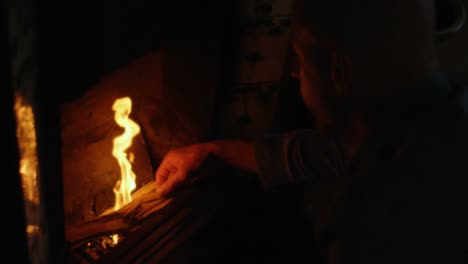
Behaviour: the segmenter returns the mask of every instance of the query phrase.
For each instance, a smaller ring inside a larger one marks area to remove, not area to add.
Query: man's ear
[[[335,96],[344,96],[348,91],[351,84],[352,78],[352,61],[350,57],[346,55],[339,54],[337,51],[333,51],[331,55],[331,79],[334,85],[335,89]]]

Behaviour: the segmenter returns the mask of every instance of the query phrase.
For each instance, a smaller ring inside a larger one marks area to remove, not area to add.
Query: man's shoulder
[[[386,133],[389,142],[393,142],[397,147],[394,156],[386,164],[391,167],[388,170],[398,174],[411,170],[415,177],[426,177],[423,175],[432,175],[435,177],[450,177],[449,174],[455,177],[461,177],[468,174],[468,86],[461,82],[457,81],[450,81],[450,95],[446,93],[435,101],[431,102],[430,106],[422,111],[423,114],[417,115],[417,118],[409,118],[405,121],[398,121],[405,125],[395,130],[396,134]]]
[[[468,86],[460,82],[452,82],[452,95],[450,99],[439,107],[431,114],[429,114],[427,119],[420,126],[416,126],[409,140],[409,150],[419,150],[421,156],[433,156],[438,159],[444,159],[455,156],[460,157],[465,157],[468,162]]]

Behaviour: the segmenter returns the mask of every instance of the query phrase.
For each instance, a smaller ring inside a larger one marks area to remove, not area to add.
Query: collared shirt
[[[257,161],[261,172],[259,177],[265,191],[275,191],[285,185],[303,186],[305,210],[314,226],[316,238],[324,259],[330,263],[468,263],[468,94],[465,87],[448,79],[444,74],[437,73],[431,78],[421,82],[407,93],[394,98],[382,108],[372,133],[352,161],[345,161],[342,143],[331,135],[322,135],[313,130],[297,131],[282,135],[271,135],[257,141],[255,145]]]

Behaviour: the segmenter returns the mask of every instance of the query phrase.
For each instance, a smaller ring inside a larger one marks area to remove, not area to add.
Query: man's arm
[[[255,155],[254,143],[249,141],[239,140],[218,140],[207,143],[210,149],[210,153],[216,157],[222,160],[229,165],[252,173],[259,173],[259,169]]]
[[[198,169],[208,156],[212,155],[232,166],[249,172],[257,174],[263,187],[267,191],[282,185],[312,183],[320,185],[320,181],[333,182],[337,177],[341,177],[343,170],[342,153],[338,144],[330,138],[322,137],[312,131],[307,130],[280,135],[267,136],[252,142],[237,140],[216,140],[175,149],[168,152],[156,172],[156,189],[162,194],[168,194],[180,184],[187,181],[191,172]]]
[[[210,156],[214,156],[231,166],[253,173],[258,173],[258,168],[255,156],[254,145],[250,142],[239,140],[216,140],[173,149],[168,152],[159,166],[155,174],[156,180],[156,189],[161,195],[165,195],[173,191],[179,185],[184,182],[189,181],[192,172],[197,170],[205,161]]]
[[[335,137],[328,135],[323,135],[313,130],[302,130],[278,136],[274,135],[268,136],[256,141],[254,146],[260,180],[265,190],[273,190],[280,186],[289,185],[299,185],[318,190],[322,188],[334,188],[333,185],[341,183],[342,179],[345,177],[346,165],[342,146]]]

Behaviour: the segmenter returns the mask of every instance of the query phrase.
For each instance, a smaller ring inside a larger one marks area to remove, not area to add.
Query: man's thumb
[[[167,188],[166,184],[163,183],[158,185],[157,182],[155,188],[157,193],[162,196],[165,196],[167,193]]]

